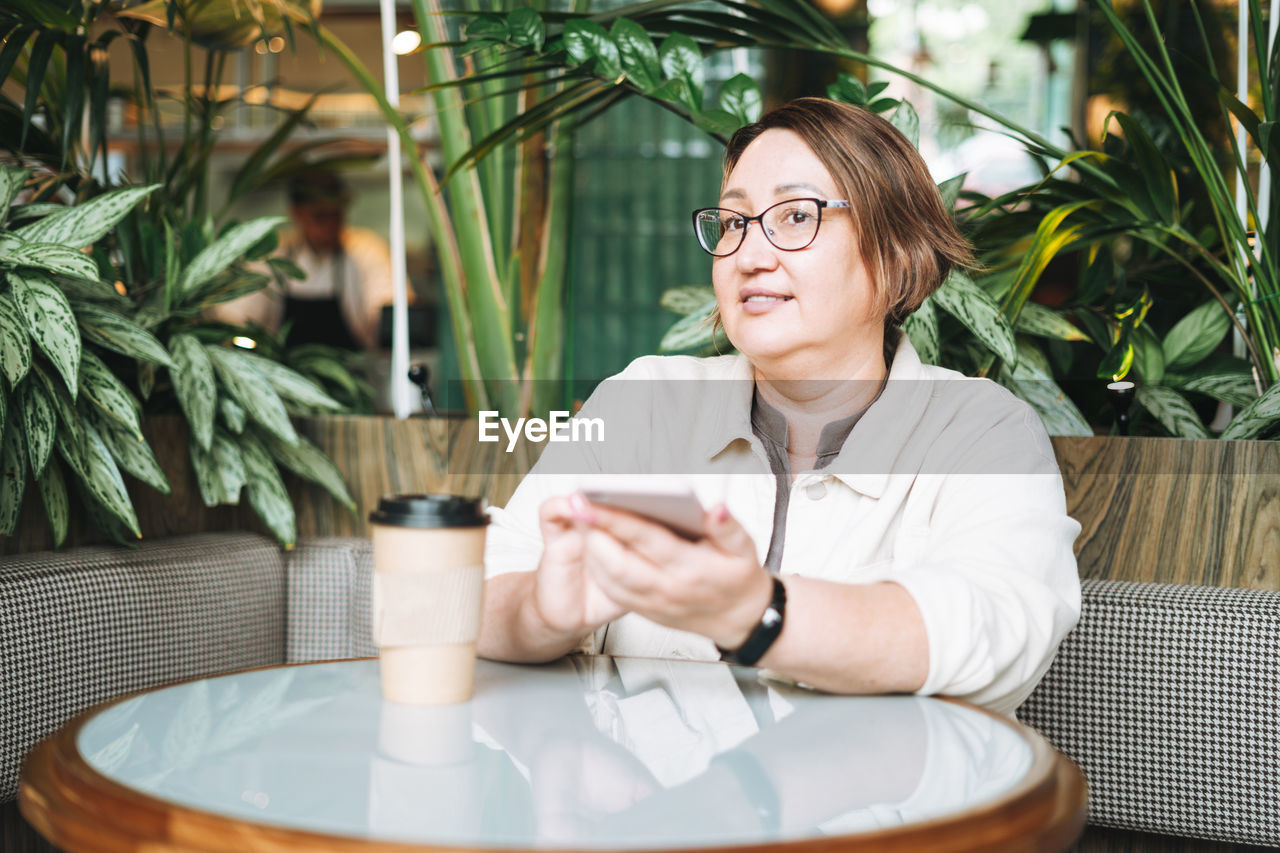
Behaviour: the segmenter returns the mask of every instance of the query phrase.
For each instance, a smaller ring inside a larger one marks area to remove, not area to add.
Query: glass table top
[[[89,765],[110,779],[171,803],[256,822],[359,838],[484,848],[602,849],[746,845],[869,831],[965,811],[999,798],[1025,777],[1033,762],[1032,748],[1013,725],[974,709],[925,697],[834,697],[764,680],[758,671],[713,663],[575,656],[543,667],[478,662],[475,699],[465,705],[419,709],[380,700],[377,661],[347,661],[270,669],[194,681],[131,698],[99,712],[82,727],[76,744]]]

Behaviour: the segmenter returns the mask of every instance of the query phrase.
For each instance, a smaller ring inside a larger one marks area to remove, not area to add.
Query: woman
[[[1071,546],[1080,526],[1066,515],[1061,481],[1044,428],[1029,407],[995,384],[924,365],[897,327],[969,254],[917,152],[893,127],[867,111],[820,99],[798,99],[737,132],[727,147],[720,206],[694,214],[700,242],[710,254],[720,322],[739,354],[707,359],[642,357],[595,393],[581,414],[641,426],[604,446],[552,444],[491,527],[481,655],[510,660],[547,660],[577,649],[625,655],[725,659],[767,667],[774,676],[843,693],[913,692],[958,695],[1010,714],[1032,689],[1079,614],[1079,585]],[[638,516],[587,503],[564,473],[606,475],[634,470],[685,475],[706,507],[706,538],[692,542]]]

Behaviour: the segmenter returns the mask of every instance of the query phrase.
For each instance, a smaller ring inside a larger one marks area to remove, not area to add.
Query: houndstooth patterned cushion
[[[1280,844],[1280,592],[1087,580],[1083,582],[1084,606],[1080,624],[1063,642],[1053,667],[1017,714],[1078,763],[1090,782],[1090,822],[1106,826],[1250,844]]]
[[[222,533],[167,539],[143,543],[135,550],[110,546],[19,555],[0,562],[0,803],[15,798],[21,762],[32,746],[79,712],[100,701],[163,683],[284,661],[285,564],[279,546],[259,535]]]
[[[348,537],[304,539],[291,553],[288,562],[288,633],[286,658],[289,663],[377,656],[377,650],[372,638],[372,553],[370,540]]]

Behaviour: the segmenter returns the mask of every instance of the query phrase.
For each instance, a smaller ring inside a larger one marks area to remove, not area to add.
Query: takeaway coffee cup
[[[427,494],[383,497],[370,517],[374,557],[373,634],[380,651],[382,696],[387,701],[416,705],[440,705],[469,701],[473,692],[476,646],[482,608],[484,539],[487,519],[479,500],[455,496]]]

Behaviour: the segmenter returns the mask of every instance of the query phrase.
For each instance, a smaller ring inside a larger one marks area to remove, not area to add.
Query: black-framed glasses
[[[776,248],[786,251],[797,251],[808,247],[816,238],[824,208],[850,208],[850,202],[843,200],[824,200],[816,198],[798,198],[785,200],[769,207],[756,216],[749,216],[727,208],[703,208],[693,212],[693,224],[700,246],[713,257],[725,257],[737,251],[744,241],[750,222],[759,222],[766,238]]]

